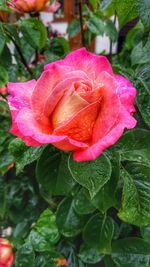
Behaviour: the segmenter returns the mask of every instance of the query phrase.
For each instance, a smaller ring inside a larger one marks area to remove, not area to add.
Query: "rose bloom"
[[[3,238],[0,238],[0,267],[11,267],[13,264],[14,258],[12,248],[10,243],[7,239]]]
[[[34,13],[43,11],[52,12],[56,12],[57,10],[60,6],[60,4],[55,0],[54,1],[51,6],[50,4],[49,6],[50,1],[48,0],[7,0],[7,5],[12,9],[22,14],[27,13],[34,12]]]
[[[34,80],[22,83],[8,83],[8,90],[10,94],[9,99],[9,104],[12,116],[12,122],[11,133],[23,139],[28,146],[38,146],[49,143],[64,151],[73,151],[74,160],[81,161],[92,160],[96,158],[107,148],[115,143],[123,133],[125,128],[131,129],[136,126],[136,121],[133,117],[134,108],[133,103],[136,93],[136,91],[127,79],[119,75],[113,73],[111,66],[106,57],[102,56],[98,56],[88,52],[84,47],[67,55],[65,59],[54,62],[47,65],[38,81]]]

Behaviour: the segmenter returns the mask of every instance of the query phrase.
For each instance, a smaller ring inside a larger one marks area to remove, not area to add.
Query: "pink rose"
[[[9,7],[17,12],[21,13],[21,14],[33,12],[47,11],[48,12],[56,12],[57,10],[60,6],[60,4],[55,0],[54,1],[51,6],[49,3],[51,1],[47,0],[6,0],[7,4]]]
[[[13,265],[14,259],[12,248],[10,243],[7,239],[1,238],[0,239],[0,267],[11,267]]]
[[[117,141],[123,133],[125,128],[131,129],[135,127],[136,121],[133,117],[134,108],[133,103],[136,93],[136,91],[128,80],[121,76],[113,74],[111,66],[105,56],[98,56],[88,52],[84,47],[67,55],[65,59],[56,61],[45,66],[44,71],[38,81],[33,80],[28,82],[20,83],[9,83],[8,90],[10,94],[9,99],[9,104],[12,116],[12,124],[11,133],[23,139],[28,146],[38,146],[49,143],[64,151],[73,151],[75,160],[78,161],[92,160],[99,156],[105,149],[117,142]]]

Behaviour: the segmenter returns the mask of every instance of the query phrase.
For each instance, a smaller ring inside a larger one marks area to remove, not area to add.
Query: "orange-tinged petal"
[[[94,124],[99,112],[100,104],[99,102],[96,102],[89,105],[80,111],[72,118],[70,120],[54,130],[53,134],[58,135],[66,135],[69,137],[78,141],[90,141],[92,134]]]
[[[93,143],[95,143],[101,138],[107,134],[113,126],[118,118],[121,106],[120,100],[117,94],[118,83],[117,82],[113,77],[104,71],[100,74],[100,78],[104,85],[101,89],[102,98],[101,105],[101,109],[93,130]]]
[[[56,107],[52,116],[52,123],[54,128],[56,128],[58,127],[64,122],[74,115],[87,106],[88,106],[88,102],[82,98],[75,92],[70,96],[69,97],[67,96],[62,98],[62,99]]]

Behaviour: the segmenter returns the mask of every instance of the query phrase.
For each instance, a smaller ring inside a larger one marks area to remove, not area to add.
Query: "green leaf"
[[[45,209],[40,216],[37,222],[34,227],[35,230],[51,244],[56,244],[58,242],[59,238],[59,234],[58,229],[56,225],[56,218],[52,211],[48,209]]]
[[[130,29],[126,35],[124,46],[126,50],[127,49],[129,51],[133,49],[142,39],[144,35],[144,27],[142,23],[141,22],[140,20],[134,27]]]
[[[34,48],[39,50],[43,48],[46,44],[47,40],[47,32],[45,27],[41,21],[37,19],[33,18],[29,18],[31,19],[22,19],[18,24],[23,35],[27,42]]]
[[[74,205],[75,211],[79,214],[87,214],[92,213],[96,208],[92,205],[89,195],[88,197],[88,192],[83,188],[75,195],[74,200]]]
[[[0,173],[4,175],[7,171],[9,166],[14,162],[14,159],[12,155],[10,155],[10,153],[6,150],[4,150],[4,151],[0,153]]]
[[[0,59],[1,65],[5,68],[7,69],[5,70],[9,70],[10,67],[11,69],[12,63],[12,57],[10,51],[6,45],[5,45],[3,50],[1,54],[0,55]],[[11,77],[9,77],[9,80],[12,81]]]
[[[143,162],[149,164],[150,160],[150,141],[149,143],[150,137],[150,131],[143,129],[135,129],[127,132],[122,136],[118,142],[114,145],[112,149],[119,152],[121,156],[121,160],[124,161],[128,160],[131,161],[135,161],[143,163]]]
[[[34,263],[35,256],[32,246],[30,244],[26,243],[27,244],[22,245],[18,251],[17,252],[15,256],[15,267],[27,267],[31,266],[32,267]]]
[[[34,267],[57,267],[61,265],[58,265],[58,259],[64,259],[64,257],[59,253],[55,251],[52,251],[51,249],[51,251],[40,254],[36,257],[35,263]],[[67,266],[65,265],[61,266],[63,267]]]
[[[28,241],[33,247],[36,252],[41,252],[50,251],[52,249],[52,245],[49,241],[49,240],[45,238],[40,234],[36,231],[32,230],[30,233],[29,238],[28,236]]]
[[[136,101],[137,99],[137,105],[143,119],[146,124],[150,127],[150,91],[145,82],[143,81],[145,80],[141,80],[141,85],[143,86],[139,86],[137,92],[137,96]]]
[[[62,55],[65,55],[70,52],[69,44],[67,40],[65,38],[61,37],[57,37],[53,39],[52,40],[52,44],[55,45],[55,49],[57,48],[59,51],[58,55],[61,51],[60,57]],[[53,50],[52,46],[51,48],[50,46],[50,52],[54,51]]]
[[[145,226],[149,224],[150,224],[150,181],[149,177],[150,169],[150,165],[143,164],[139,163],[131,163],[127,165],[126,166],[126,170],[122,170],[122,177],[124,181],[123,193],[122,202],[122,206],[118,214],[119,218],[126,222],[139,226]]]
[[[139,238],[133,238],[128,238],[120,240],[117,241],[113,243],[112,250],[112,258],[115,263],[116,263],[117,267],[149,267],[150,265],[150,243],[147,242]]]
[[[119,266],[115,264],[110,256],[108,256],[108,255],[104,257],[104,259],[105,267],[115,267]]]
[[[104,11],[110,16],[114,15],[116,11],[119,22],[119,25],[121,29],[124,25],[138,16],[136,1],[137,0],[114,0],[110,1],[108,0],[104,0],[104,4],[102,6],[102,10],[106,10]]]
[[[108,7],[112,2],[112,0],[105,0],[101,1],[103,3],[100,3],[100,8],[102,12],[106,10],[107,7],[108,9]]]
[[[117,186],[119,181],[120,173],[120,157],[119,153],[117,154],[118,153],[114,154],[111,159],[112,167],[112,174],[110,179],[100,190],[92,200],[92,204],[97,208],[103,213],[104,213],[111,207],[116,207],[117,205],[116,194]]]
[[[99,4],[99,0],[89,0],[90,4],[92,5],[93,9],[97,9]]]
[[[68,157],[66,154],[62,153],[59,151],[50,146],[47,146],[44,150],[42,154],[37,163],[36,172],[36,176],[39,183],[41,193],[46,199],[50,199],[52,195],[68,195],[74,186],[75,182],[72,177],[68,169]]]
[[[136,45],[133,49],[131,53],[131,58],[132,66],[139,64],[143,64],[150,63],[150,37],[149,35],[147,42],[143,44],[143,42],[142,41]]]
[[[94,264],[101,261],[104,256],[104,255],[101,254],[98,249],[91,247],[85,246],[87,245],[82,245],[79,252],[78,256],[84,263],[93,264]]]
[[[116,9],[119,21],[120,28],[121,28],[128,22],[132,20],[138,16],[137,12],[136,1],[137,0],[113,0],[116,6]]]
[[[118,37],[118,33],[116,28],[114,24],[111,20],[107,20],[105,24],[105,34],[113,41],[111,42],[116,42]]]
[[[150,25],[150,1],[148,0],[137,0],[137,7],[139,14],[140,17],[143,23],[146,27],[149,27]]]
[[[93,198],[97,193],[104,185],[110,178],[111,174],[111,164],[108,158],[103,154],[95,160],[91,161],[81,162],[78,163],[73,160],[71,156],[69,159],[69,168],[72,175],[75,180],[84,187],[87,188],[90,194],[91,198]]]
[[[3,28],[1,22],[0,25],[0,55],[3,50],[5,45],[5,36],[3,32]]]
[[[84,229],[83,234],[83,238],[85,243],[91,247],[97,248],[101,253],[105,254],[109,254],[111,251],[111,241],[113,236],[114,230],[114,226],[113,222],[111,218],[106,216],[102,216],[98,213],[91,218],[90,219],[87,223]]]
[[[2,86],[7,84],[8,80],[8,74],[5,68],[1,66],[0,67],[0,87],[2,87]]]
[[[65,198],[60,204],[58,207],[56,214],[56,222],[59,230],[64,236],[69,237],[75,236],[81,232],[83,225],[83,221],[81,217],[76,213],[73,207],[74,206],[72,198]]]
[[[15,138],[9,145],[9,150],[10,152],[13,156],[15,160],[16,168],[16,173],[17,175],[23,170],[25,166],[33,162],[39,158],[44,148],[45,147],[30,147],[26,146],[24,142],[19,138]]]
[[[10,12],[10,10],[6,4],[6,0],[0,0],[0,11],[5,11]]]
[[[81,28],[79,19],[76,19],[74,20],[70,23],[68,27],[67,32],[69,36],[69,38],[71,38],[75,37],[79,32],[80,34]]]
[[[61,58],[59,57],[64,57],[70,50],[68,42],[65,38],[61,37],[55,37],[57,38],[50,39],[46,48],[48,49],[43,53],[45,54],[47,63],[55,61],[59,59]]]
[[[150,244],[150,225],[149,225],[145,227],[141,227],[141,236],[142,236],[144,240],[148,241]]]
[[[25,238],[28,232],[28,230],[29,226],[27,221],[23,221],[23,222],[18,223],[14,229],[13,230],[13,238],[16,239],[17,239],[17,243],[19,243],[18,240],[21,239]]]
[[[93,15],[88,21],[86,21],[87,28],[94,34],[97,35],[103,35],[105,30],[105,25],[103,21],[99,18],[98,17]]]

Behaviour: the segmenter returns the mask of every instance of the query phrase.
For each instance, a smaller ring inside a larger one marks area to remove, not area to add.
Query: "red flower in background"
[[[61,259],[56,259],[56,262],[58,266],[64,266],[62,267],[68,266],[67,261],[66,259],[63,259],[59,258]]]
[[[10,243],[7,239],[3,238],[0,238],[0,267],[10,267],[12,266],[14,261],[14,257],[11,244]]]
[[[0,88],[0,93],[1,95],[5,95],[7,92],[7,85],[6,87],[5,85]]]
[[[57,10],[60,6],[59,2],[55,0],[53,2],[50,6],[49,2],[51,1],[47,0],[7,0],[7,5],[12,9],[17,12],[22,13],[20,14],[29,13],[35,13],[43,11],[52,12],[56,12]]]
[[[5,11],[0,11],[0,21],[5,22],[7,22],[7,12]]]

